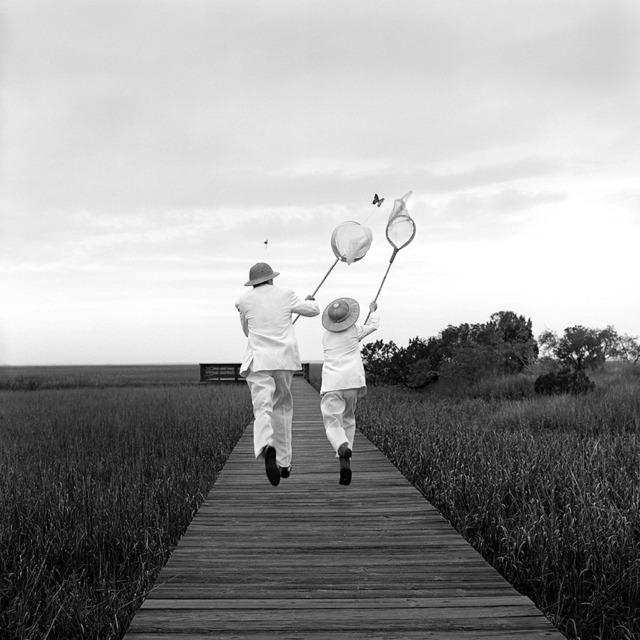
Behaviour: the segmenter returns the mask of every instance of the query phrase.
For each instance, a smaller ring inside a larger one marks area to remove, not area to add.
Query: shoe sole
[[[280,482],[280,471],[276,463],[275,454],[275,450],[272,449],[273,453],[265,453],[265,462],[266,474],[270,482],[274,486],[278,486]]]
[[[352,472],[350,466],[349,457],[340,457],[340,477],[339,484],[344,485],[350,485],[352,477]]]

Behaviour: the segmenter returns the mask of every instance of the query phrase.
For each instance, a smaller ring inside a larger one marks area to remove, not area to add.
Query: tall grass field
[[[0,368],[0,636],[1,640],[54,639],[121,639],[133,614],[218,475],[229,454],[252,417],[247,385],[198,385],[198,366],[182,367],[86,367]]]
[[[428,392],[373,387],[358,406],[358,426],[452,524],[508,581],[529,597],[569,639],[581,640],[640,640],[640,368],[620,368],[592,375],[597,387],[592,395],[543,397],[532,394],[533,379],[525,376],[483,384],[462,394],[436,388]]]
[[[121,639],[136,610],[252,417],[247,385],[198,385],[198,367],[112,367],[0,368],[0,639]],[[595,374],[596,391],[586,396],[540,397],[533,393],[533,377],[523,375],[486,381],[468,389],[435,385],[420,393],[393,387],[372,387],[358,406],[358,426],[472,545],[520,591],[528,596],[571,640],[638,640],[640,636],[640,367],[616,367]],[[317,386],[320,366],[311,368],[312,382]]]

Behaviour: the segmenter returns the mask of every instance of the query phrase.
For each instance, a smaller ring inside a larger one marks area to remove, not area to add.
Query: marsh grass
[[[499,389],[471,398],[434,393],[414,393],[393,388],[372,388],[358,407],[358,425],[473,546],[520,591],[530,597],[568,638],[587,640],[630,640],[640,638],[640,386],[634,370],[599,374],[597,391],[587,396],[538,397],[525,395],[519,399],[500,399]],[[522,379],[512,385],[521,389]]]
[[[156,385],[155,377],[144,387],[144,377],[139,378],[139,386],[105,384],[101,386],[77,388],[56,387],[54,375],[47,378],[50,388],[28,391],[0,391],[0,514],[0,637],[4,639],[67,638],[121,638],[136,608],[209,490],[228,456],[252,416],[247,386]]]
[[[0,367],[0,390],[29,391],[44,389],[100,388],[115,387],[120,388],[133,387],[199,385],[199,368],[195,365],[174,365],[170,366],[148,365],[118,365],[106,366],[88,365],[86,366],[38,366],[28,367],[6,366]]]

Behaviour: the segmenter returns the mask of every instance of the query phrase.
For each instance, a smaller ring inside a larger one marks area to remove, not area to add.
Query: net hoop
[[[358,261],[364,257],[370,248],[372,240],[372,232],[367,228],[354,221],[347,221],[338,225],[334,230],[331,237],[331,248],[336,258],[341,261],[350,264]]]
[[[397,251],[405,247],[414,239],[416,232],[416,225],[412,218],[407,214],[401,213],[388,222],[386,229],[386,236],[389,243]]]
[[[379,288],[374,299],[376,303],[396,256],[401,249],[405,247],[414,239],[416,232],[416,226],[414,221],[410,216],[406,207],[406,202],[413,192],[410,191],[401,198],[395,200],[393,209],[388,221],[385,233],[389,243],[393,248],[393,252]],[[370,312],[365,322],[369,321]]]

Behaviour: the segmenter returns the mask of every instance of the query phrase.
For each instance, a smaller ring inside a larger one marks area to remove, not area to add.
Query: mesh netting
[[[394,220],[397,216],[404,215],[409,215],[406,206],[406,202],[411,195],[413,191],[408,191],[405,195],[398,199],[394,200],[394,205],[391,213],[389,217],[389,223]]]
[[[352,221],[348,221],[339,225],[333,232],[331,239],[331,246],[335,256],[339,259],[350,264],[363,258],[370,248],[372,241],[372,233],[370,229]]]

